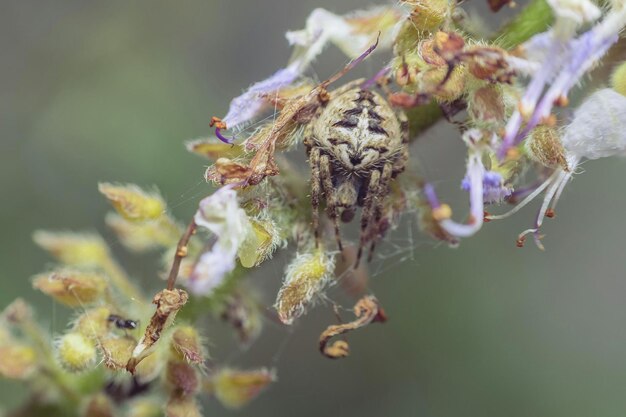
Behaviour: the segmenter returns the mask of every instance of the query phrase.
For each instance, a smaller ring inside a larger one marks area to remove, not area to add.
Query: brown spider
[[[390,181],[404,170],[408,157],[408,141],[409,137],[408,122],[403,113],[396,113],[381,95],[361,87],[363,80],[357,80],[328,93],[327,100],[321,102],[305,130],[305,143],[311,169],[311,197],[313,213],[312,218],[317,246],[319,241],[319,213],[320,197],[325,197],[328,217],[334,222],[335,236],[339,250],[343,250],[339,228],[339,217],[344,222],[350,222],[354,217],[357,206],[362,206],[359,246],[355,266],[359,264],[364,246],[370,242],[369,256],[370,260],[376,243],[384,234],[388,226],[383,220],[383,211],[385,200],[389,192]]]

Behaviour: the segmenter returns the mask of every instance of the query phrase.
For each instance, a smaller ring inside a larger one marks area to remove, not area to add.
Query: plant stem
[[[187,256],[188,252],[188,244],[191,237],[195,232],[197,226],[193,217],[184,233],[181,237],[177,245],[176,251],[168,277],[167,284],[167,289],[172,290],[176,282],[179,272],[181,263],[183,258]]]

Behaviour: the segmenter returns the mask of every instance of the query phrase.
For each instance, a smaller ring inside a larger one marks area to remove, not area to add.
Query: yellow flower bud
[[[98,187],[100,192],[110,201],[118,213],[127,220],[138,221],[153,220],[162,216],[165,212],[166,206],[161,196],[157,192],[149,193],[145,192],[141,188],[134,184],[122,185],[115,185],[108,183],[100,183]]]
[[[611,87],[617,92],[625,96],[626,96],[626,60],[620,64],[620,65],[616,67],[612,74],[611,79]]]
[[[111,312],[107,307],[99,307],[93,309],[87,310],[76,319],[73,326],[73,330],[82,334],[91,339],[99,339],[106,335],[109,331],[109,323],[108,318]]]
[[[29,376],[36,367],[37,365],[37,355],[32,347],[24,345],[13,344],[11,345],[0,346],[0,375],[6,378],[17,379],[23,379]]]
[[[286,275],[281,288],[278,293],[275,305],[281,321],[286,324],[291,324],[293,320],[305,313],[306,307],[317,298],[331,279],[334,269],[334,257],[327,254],[320,248],[310,253],[301,254],[296,257],[287,268]]]
[[[94,366],[96,359],[96,348],[94,342],[82,334],[77,332],[72,332],[64,335],[57,341],[57,354],[59,361],[63,367],[72,372],[77,372],[82,371]]]
[[[250,371],[243,371],[228,369],[222,369],[216,373],[212,379],[214,394],[221,404],[228,408],[235,409],[243,407],[259,395],[261,391],[265,388],[272,382],[276,381],[275,372],[272,370],[262,369]]]
[[[126,365],[132,354],[133,349],[136,345],[136,341],[129,337],[113,338],[104,339],[100,343],[100,347],[104,360],[104,364],[108,369],[116,370],[125,369]]]
[[[62,263],[73,266],[99,266],[109,261],[110,257],[108,247],[101,237],[95,234],[85,233],[59,232],[36,231],[33,236],[35,243],[52,254]]]
[[[173,332],[171,342],[171,347],[173,352],[177,357],[179,359],[189,363],[198,364],[202,364],[205,359],[205,352],[201,342],[201,339],[196,330],[191,326],[178,326]]]
[[[107,287],[107,280],[99,274],[68,270],[62,270],[46,274],[41,274],[36,276],[33,280],[33,287],[52,297],[59,302],[70,307],[79,307],[96,302],[101,299]]]
[[[175,246],[182,232],[180,227],[168,216],[164,216],[156,220],[151,221],[137,222],[127,220],[123,217],[115,213],[109,213],[106,217],[106,222],[108,226],[112,228],[123,245],[132,251],[141,252],[159,248]]]

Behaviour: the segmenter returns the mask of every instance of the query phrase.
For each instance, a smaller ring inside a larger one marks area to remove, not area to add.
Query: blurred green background
[[[535,212],[529,208],[510,220],[487,224],[482,233],[453,250],[417,236],[414,217],[408,214],[373,263],[371,286],[391,319],[350,336],[352,354],[347,360],[329,361],[317,353],[317,336],[334,318],[328,305],[319,307],[290,331],[270,325],[262,340],[246,352],[237,352],[222,325],[205,328],[217,360],[238,366],[277,366],[279,381],[249,407],[237,413],[242,416],[465,416],[614,416],[626,414],[626,315],[625,186],[626,162],[616,158],[587,163],[566,191],[555,219],[546,221],[545,253],[530,244],[520,250],[514,246],[515,235],[531,223]],[[179,218],[189,217],[199,199],[210,191],[202,179],[205,162],[185,152],[182,141],[208,134],[208,117],[225,113],[229,100],[249,84],[267,76],[285,63],[290,53],[283,34],[286,30],[302,28],[309,11],[319,6],[341,13],[370,4],[362,0],[168,1],[45,1],[2,1],[0,19],[0,189],[3,198],[0,207],[0,307],[21,295],[36,304],[42,321],[54,335],[64,331],[68,311],[31,290],[29,277],[49,267],[51,260],[30,241],[36,228],[102,231],[131,272],[148,288],[158,288],[155,257],[130,258],[102,224],[109,207],[96,190],[97,181],[119,181],[158,186]],[[413,159],[446,195],[458,194],[458,179],[462,176],[463,147],[453,130],[436,127],[412,147]],[[255,275],[255,285],[265,289],[270,304],[286,258],[282,256]],[[346,61],[333,47],[310,72],[324,79]],[[25,396],[21,386],[0,381],[0,405],[8,409]],[[205,406],[205,415],[230,415],[213,401]],[[368,61],[355,73],[370,73],[376,65]],[[342,299],[337,288],[329,296]]]

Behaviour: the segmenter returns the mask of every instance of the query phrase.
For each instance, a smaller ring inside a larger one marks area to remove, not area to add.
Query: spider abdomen
[[[331,156],[334,165],[338,165],[343,171],[359,174],[381,165],[390,159],[395,159],[402,149],[402,138],[400,124],[396,115],[387,102],[377,93],[362,89],[357,87],[347,91],[334,98],[328,104],[322,111],[313,128],[313,132],[319,147]]]

